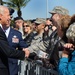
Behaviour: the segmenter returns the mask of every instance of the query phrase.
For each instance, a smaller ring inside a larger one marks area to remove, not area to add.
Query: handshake
[[[25,53],[25,57],[28,58],[30,54],[30,52],[28,48],[23,48],[23,50]]]
[[[45,59],[49,58],[49,54],[46,53],[40,50],[38,50],[37,55],[39,58],[47,58]],[[23,50],[25,53],[25,57],[28,58],[30,54],[30,52],[28,48],[23,48]]]

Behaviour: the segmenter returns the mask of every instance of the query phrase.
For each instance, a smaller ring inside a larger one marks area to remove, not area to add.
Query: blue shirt
[[[59,75],[75,75],[75,51],[72,52],[72,57],[70,61],[69,60],[68,62],[69,58],[63,57],[59,60],[58,69]]]

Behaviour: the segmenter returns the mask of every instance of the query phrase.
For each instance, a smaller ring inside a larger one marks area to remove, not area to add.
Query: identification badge
[[[19,40],[15,34],[12,39],[12,42],[15,43],[19,43]]]

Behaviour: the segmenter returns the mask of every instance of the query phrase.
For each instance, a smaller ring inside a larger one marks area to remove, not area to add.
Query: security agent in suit
[[[10,16],[8,8],[4,6],[0,6],[0,75],[10,75],[9,72],[8,61],[8,57],[12,58],[19,59],[23,60],[25,57],[26,56],[27,57],[28,56],[28,52],[26,52],[23,48],[24,51],[15,50],[15,49],[10,47],[8,41],[4,32],[3,29],[4,26],[9,24],[10,18]],[[26,53],[26,54],[25,55],[25,53]]]

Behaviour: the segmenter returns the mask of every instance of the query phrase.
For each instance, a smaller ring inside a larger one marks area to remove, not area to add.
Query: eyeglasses
[[[24,25],[26,26],[22,26],[25,27],[31,27],[28,25]]]

